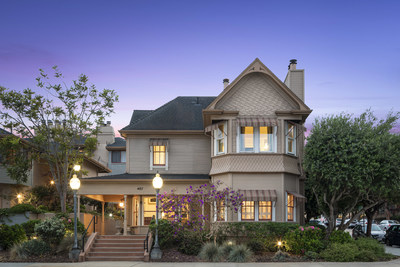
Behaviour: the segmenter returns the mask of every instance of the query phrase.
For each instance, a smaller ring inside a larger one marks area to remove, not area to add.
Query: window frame
[[[157,165],[159,164],[154,165],[154,145],[150,146],[150,170],[157,169],[163,169],[168,170],[168,153],[169,149],[167,145],[160,145],[165,147],[165,152],[164,150],[165,156],[165,164],[163,165]]]
[[[291,194],[286,192],[285,197],[286,217],[286,221],[289,222],[296,222],[296,200],[295,196]],[[292,204],[293,205],[289,206],[289,196],[292,196],[293,199]],[[293,210],[292,211],[292,217],[293,218],[289,219],[289,209]]]
[[[295,124],[288,121],[286,121],[285,124],[285,146],[286,154],[287,154],[295,156],[297,155],[297,148],[296,150],[297,145],[296,138],[297,132],[297,128]],[[293,126],[293,137],[290,137],[289,134],[289,125]],[[289,142],[291,139],[293,147],[293,151],[291,153],[289,150]]]
[[[111,153],[111,163],[122,163],[122,151],[120,150],[112,150]],[[114,153],[118,153],[117,152],[119,153],[119,161],[113,161],[114,158],[113,157]]]
[[[227,123],[226,122],[219,124],[217,129],[216,129],[213,131],[214,135],[214,156],[215,156],[228,153],[227,152],[227,133],[226,135],[227,129]],[[218,141],[219,141],[221,140],[223,141],[224,151],[222,152],[217,151],[219,150]],[[218,128],[222,125],[223,127],[223,131],[221,132],[222,131]],[[219,135],[219,133],[220,131],[221,133],[221,135]]]
[[[258,208],[258,221],[272,221],[273,217],[273,201],[258,201],[257,210]],[[260,208],[265,207],[260,205],[260,202],[266,202],[266,206],[265,206],[267,209],[267,219],[260,219]],[[268,218],[268,208],[270,208],[270,218]],[[269,204],[271,205],[268,205]]]
[[[218,205],[218,201],[214,201],[214,222],[227,222],[227,208],[225,204],[225,201],[227,200],[218,200],[224,204],[220,205]],[[223,218],[219,217],[220,214],[223,214]],[[223,211],[219,210],[222,208],[220,207],[223,207]],[[222,219],[219,219],[220,218]]]
[[[277,126],[238,126],[237,129],[237,137],[236,139],[237,143],[236,150],[237,148],[237,153],[259,153],[266,154],[277,153]],[[260,151],[260,127],[272,127],[272,137],[272,150],[270,151]],[[242,146],[241,129],[243,127],[252,127],[253,129],[253,150],[242,150]]]

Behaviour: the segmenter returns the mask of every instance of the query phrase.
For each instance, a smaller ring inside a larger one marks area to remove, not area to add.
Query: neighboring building
[[[93,159],[108,167],[112,172],[111,173],[112,175],[126,173],[126,140],[120,137],[115,137],[114,129],[111,125],[111,121],[109,121],[100,127],[100,132],[97,137],[98,144],[97,146],[97,150],[94,152]],[[99,176],[105,175],[109,175],[109,173],[104,173]]]
[[[32,166],[30,170],[27,182],[23,184],[19,185],[7,175],[6,167],[0,164],[0,208],[8,208],[22,201],[23,201],[25,191],[34,186],[41,185],[52,185],[51,182],[52,180],[50,170],[47,164],[39,159],[32,162]],[[102,164],[95,160],[91,158],[86,157],[83,163],[82,170],[86,171],[85,177],[94,177],[100,175],[104,173],[109,173],[112,171]],[[11,134],[11,133],[0,128],[0,138]],[[0,161],[1,159],[1,150],[0,152]]]
[[[165,181],[162,191],[176,190],[176,194],[184,194],[187,187],[221,180],[225,185],[241,192],[245,196],[240,214],[230,213],[222,208],[216,212],[215,220],[226,221],[274,221],[303,222],[304,202],[304,178],[300,164],[304,145],[304,123],[311,111],[304,103],[304,70],[296,70],[296,60],[291,61],[285,83],[278,79],[260,60],[256,58],[230,85],[228,80],[224,79],[224,90],[216,97],[178,97],[155,110],[135,110],[129,125],[120,130],[121,135],[126,138],[126,173],[114,175],[82,179],[82,186],[79,193],[104,202],[125,201],[125,214],[124,227],[139,228],[138,232],[147,225],[155,213],[154,192],[151,182],[157,170]]]

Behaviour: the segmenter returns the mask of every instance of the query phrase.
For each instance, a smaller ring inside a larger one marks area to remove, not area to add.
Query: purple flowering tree
[[[180,195],[175,193],[175,191],[159,193],[160,208],[163,213],[163,218],[171,221],[175,230],[175,234],[184,229],[189,229],[195,231],[200,231],[204,230],[210,220],[210,210],[211,212],[216,204],[218,208],[229,209],[237,213],[241,205],[243,196],[236,191],[229,188],[220,188],[222,184],[222,181],[218,181],[214,184],[205,184],[195,187],[191,186],[186,189],[186,194]]]

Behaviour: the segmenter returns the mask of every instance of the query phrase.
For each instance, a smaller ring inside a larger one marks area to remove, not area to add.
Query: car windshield
[[[382,231],[381,228],[376,225],[372,225],[371,227],[371,231]],[[364,232],[368,231],[367,230],[367,226],[364,226],[363,229]]]

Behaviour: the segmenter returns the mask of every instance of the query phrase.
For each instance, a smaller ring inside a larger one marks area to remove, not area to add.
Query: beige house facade
[[[155,212],[155,192],[151,183],[157,171],[164,180],[163,193],[173,190],[178,194],[184,194],[189,186],[196,186],[206,183],[222,182],[223,186],[238,190],[243,196],[242,208],[237,214],[224,208],[224,202],[216,204],[211,218],[215,221],[269,221],[302,223],[304,219],[304,177],[301,166],[304,143],[304,123],[311,110],[304,102],[304,70],[297,70],[295,60],[291,61],[285,81],[279,80],[259,59],[255,59],[239,76],[230,83],[225,78],[223,91],[216,97],[178,97],[155,110],[135,110],[129,124],[119,131],[126,141],[126,173],[81,179],[82,185],[79,193],[104,202],[123,202],[125,214],[124,223],[125,232],[130,228],[139,233],[145,230]]]

